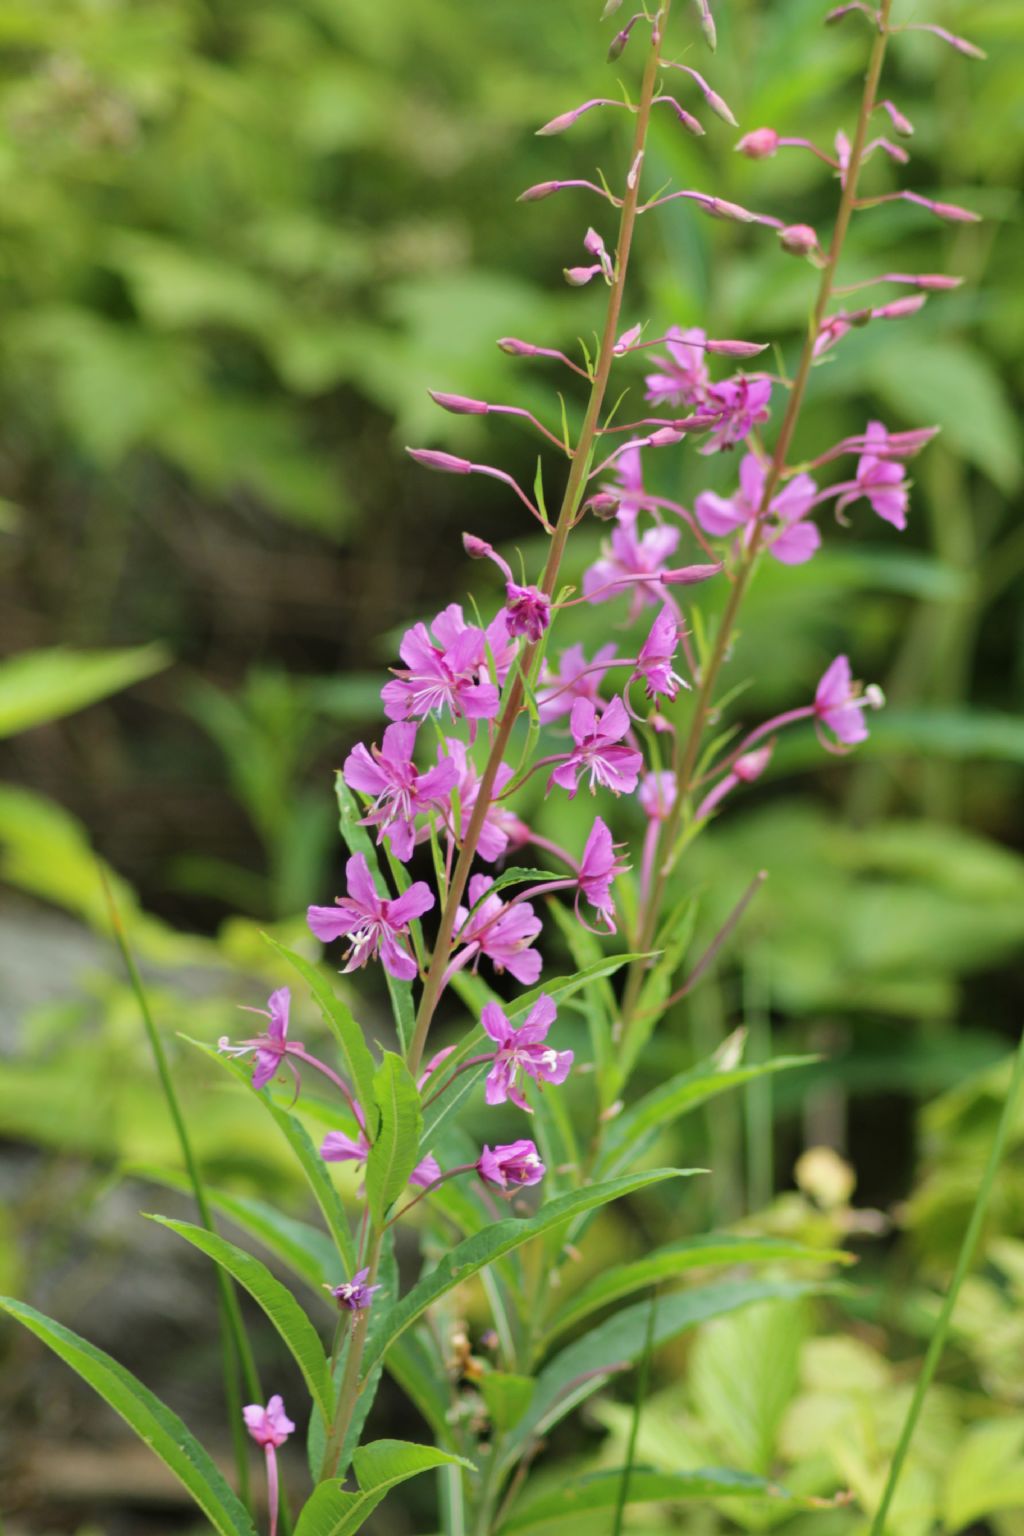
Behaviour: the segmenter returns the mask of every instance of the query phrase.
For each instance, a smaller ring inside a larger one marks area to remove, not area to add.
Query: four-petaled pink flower
[[[224,1054],[241,1056],[255,1051],[252,1086],[259,1091],[272,1079],[289,1052],[305,1054],[304,1046],[300,1042],[289,1043],[288,1038],[290,999],[290,989],[285,987],[276,990],[269,998],[267,1010],[250,1009],[246,1011],[265,1014],[269,1022],[265,1033],[232,1045],[226,1035],[218,1041],[218,1050]],[[298,1082],[296,1069],[289,1061],[289,1066]]]
[[[546,1170],[534,1142],[529,1139],[521,1139],[509,1144],[499,1144],[493,1150],[485,1144],[476,1165],[480,1178],[505,1190],[514,1189],[539,1183],[544,1176]]]
[[[653,404],[674,406],[702,404],[709,388],[709,377],[706,360],[706,334],[700,327],[684,330],[674,325],[664,336],[669,357],[656,357],[652,360],[659,363],[664,371],[646,375],[646,399]]]
[[[799,564],[808,561],[820,546],[820,534],[815,524],[805,520],[815,501],[817,486],[809,475],[802,473],[795,476],[772,498],[767,511],[777,519],[777,526],[766,533],[765,544],[774,558],[785,564]],[[767,471],[759,458],[753,453],[744,456],[739,471],[739,488],[732,498],[724,498],[711,491],[704,491],[695,498],[694,509],[702,528],[712,536],[723,536],[742,530],[746,542],[759,521],[763,501]]]
[[[487,665],[487,646],[490,632],[466,624],[460,605],[452,603],[433,620],[432,632],[420,622],[406,632],[398,650],[406,668],[395,670],[395,678],[384,686],[381,695],[388,717],[395,721],[418,718],[448,710],[453,718],[490,719],[498,713],[499,701],[498,681],[482,681]],[[508,637],[502,620],[501,629]]]
[[[591,794],[599,784],[616,794],[633,792],[643,765],[642,753],[633,748],[620,744],[630,729],[629,717],[621,698],[615,697],[599,716],[593,703],[586,699],[579,699],[574,703],[570,716],[570,728],[575,747],[553,771],[549,780],[568,790],[571,798],[575,798],[581,773],[589,773]]]
[[[340,1308],[354,1312],[365,1311],[370,1307],[374,1294],[382,1288],[381,1284],[366,1285],[370,1273],[369,1268],[362,1268],[354,1274],[351,1280],[343,1282],[336,1286],[325,1287],[337,1301]]]
[[[863,690],[853,682],[849,659],[841,654],[831,663],[817,686],[813,709],[816,720],[831,731],[842,746],[852,746],[866,739],[869,735],[863,715],[865,708],[880,708],[884,702],[882,691],[873,685]],[[836,750],[822,734],[821,742],[832,750]]]
[[[608,828],[601,818],[596,817],[587,839],[578,871],[578,887],[575,904],[576,914],[579,919],[579,898],[581,894],[596,909],[604,924],[604,932],[615,933],[615,907],[611,892],[611,882],[630,867],[616,856],[616,848]]]
[[[675,698],[680,688],[688,688],[689,684],[675,672],[672,665],[679,642],[679,618],[669,607],[665,606],[656,618],[640,650],[632,677],[644,679],[648,697],[653,698],[657,695],[664,695],[671,700]]]
[[[631,590],[632,598],[629,618],[635,619],[645,604],[664,600],[659,578],[667,568],[666,564],[679,543],[679,530],[665,525],[652,527],[638,537],[634,526],[624,524],[614,528],[601,558],[584,573],[583,594],[593,603],[608,601],[627,589]]]
[[[548,995],[541,995],[520,1028],[514,1028],[497,1004],[487,1004],[482,1011],[480,1023],[485,1031],[498,1048],[486,1080],[485,1097],[490,1106],[509,1100],[528,1113],[532,1112],[517,1082],[520,1072],[541,1083],[546,1082],[558,1085],[565,1081],[573,1061],[573,1051],[557,1051],[545,1044],[548,1032],[557,1015],[555,1003]]]
[[[557,671],[546,669],[542,672],[538,698],[538,712],[542,723],[549,723],[570,712],[576,698],[586,698],[596,703],[599,699],[600,686],[607,670],[616,655],[616,646],[614,642],[603,646],[596,652],[592,662],[587,661],[581,644],[572,645],[561,652]]]
[[[411,923],[433,907],[435,898],[425,882],[417,881],[395,900],[382,897],[377,891],[364,854],[355,854],[346,863],[348,896],[336,898],[334,907],[310,906],[307,913],[308,926],[324,944],[344,936],[350,940],[344,973],[364,966],[369,959],[379,955],[386,971],[397,979],[412,980],[417,974],[417,962],[402,942]]]
[[[506,970],[523,985],[532,985],[538,980],[542,966],[541,954],[530,947],[542,930],[542,922],[529,902],[507,904],[496,894],[489,894],[494,883],[487,875],[474,875],[469,881],[469,895],[472,911],[463,906],[458,906],[453,946],[461,946],[460,962],[485,954],[499,974]]]
[[[258,1445],[277,1448],[283,1445],[295,1428],[295,1424],[286,1416],[282,1397],[276,1393],[269,1400],[266,1407],[256,1404],[249,1405],[243,1408],[243,1417],[249,1434]]]
[[[477,847],[477,854],[484,861],[493,863],[505,855],[510,846],[519,847],[530,840],[530,829],[498,799],[515,773],[510,765],[503,763],[498,766],[494,781],[492,802],[486,812]],[[461,843],[479,795],[480,777],[464,743],[455,738],[446,738],[447,754],[455,764],[457,772],[458,819],[453,818],[452,835],[457,843]]]
[[[369,1154],[370,1144],[365,1131],[365,1119],[361,1106],[356,1100],[352,1102],[359,1129],[356,1138],[339,1131],[327,1132],[321,1145],[320,1154],[324,1161],[342,1163],[351,1161],[361,1165],[365,1164]],[[421,1188],[426,1188],[441,1177],[441,1169],[434,1155],[429,1155],[416,1165],[409,1178],[409,1183]]]
[[[506,587],[507,600],[505,615],[509,636],[526,635],[531,642],[536,643],[550,624],[550,611],[551,605],[549,596],[534,585],[525,587],[510,580]]]
[[[836,511],[839,516],[845,508],[862,497],[866,498],[877,515],[901,531],[906,528],[906,515],[909,503],[909,482],[905,480],[901,465],[889,457],[879,456],[877,449],[883,448],[890,436],[882,422],[869,422],[864,436],[866,451],[858,460],[855,484],[836,502]]]
[[[378,827],[377,844],[388,834],[394,856],[405,863],[411,858],[416,838],[415,817],[439,806],[446,800],[457,780],[457,769],[450,759],[442,758],[435,767],[421,773],[412,761],[418,727],[412,723],[395,723],[386,728],[380,749],[375,745],[369,750],[360,742],[345,760],[343,774],[345,783],[354,790],[374,797],[374,803],[363,824]]]
[[[771,380],[762,376],[750,376],[739,374],[730,379],[710,386],[702,409],[714,415],[715,421],[713,433],[701,446],[699,452],[707,454],[732,447],[746,438],[755,426],[769,419],[769,405],[772,389]]]

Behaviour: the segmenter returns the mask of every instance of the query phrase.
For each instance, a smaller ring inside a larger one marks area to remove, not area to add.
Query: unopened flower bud
[[[636,13],[614,37],[609,47],[607,58],[609,62],[614,62],[622,55],[628,43],[632,29],[643,13]]]
[[[471,461],[437,450],[415,449],[406,447],[406,451],[410,458],[422,466],[435,471],[459,474],[471,474],[473,469]]]
[[[726,221],[733,221],[747,224],[762,222],[760,216],[741,206],[724,199],[708,196],[700,201],[700,206],[712,217]]]
[[[709,108],[722,120],[732,127],[738,126],[735,116],[731,109],[721,96],[712,89],[708,88],[703,94]]]
[[[768,344],[759,344],[737,340],[719,340],[709,339],[705,344],[706,351],[713,355],[723,356],[736,359],[746,359],[751,358],[767,350]]]
[[[557,181],[548,181],[531,186],[518,196],[517,202],[529,202],[543,199],[558,191],[561,184]]]
[[[697,584],[712,578],[720,573],[723,568],[723,563],[719,562],[711,564],[701,564],[665,571],[661,574],[661,582],[667,586]]]
[[[502,337],[497,342],[498,347],[508,355],[527,357],[539,355],[541,349],[524,341],[511,337]]]
[[[469,557],[474,559],[487,558],[493,558],[495,552],[488,542],[468,532],[463,532],[463,544],[465,551]]]
[[[715,52],[717,44],[717,35],[714,20],[710,9],[709,0],[695,0],[702,33],[710,51]]]
[[[490,408],[486,402],[462,396],[432,390],[428,390],[428,394],[441,408],[454,414],[487,414]]]
[[[602,12],[601,19],[602,21],[607,19],[622,7],[623,0],[607,0]]]
[[[769,762],[774,748],[774,742],[770,742],[765,745],[754,749],[742,755],[736,760],[732,770],[736,777],[744,783],[752,783],[763,773]]]
[[[809,225],[798,224],[785,227],[778,232],[778,238],[783,249],[788,253],[803,257],[816,254],[819,248],[816,232]]]
[[[895,319],[904,317],[918,312],[927,301],[927,294],[921,293],[901,297],[871,311],[871,318],[878,319]]]
[[[673,445],[681,441],[685,433],[675,428],[666,426],[658,428],[649,435],[648,441],[651,446],[659,447]]]
[[[583,504],[582,511],[588,511],[601,520],[609,520],[617,515],[619,504],[619,498],[610,492],[597,492]]]
[[[774,156],[778,149],[780,137],[776,130],[769,127],[762,127],[746,133],[735,146],[736,150],[752,160],[758,160]]]
[[[586,267],[582,266],[563,268],[563,275],[568,284],[575,287],[586,286],[602,269],[599,264]]]
[[[636,324],[621,335],[612,349],[615,356],[623,356],[637,342],[642,334],[643,324]]]
[[[891,100],[884,100],[878,103],[878,108],[884,110],[888,115],[892,124],[894,131],[904,137],[912,137],[914,133],[914,128],[912,123],[896,106]]]

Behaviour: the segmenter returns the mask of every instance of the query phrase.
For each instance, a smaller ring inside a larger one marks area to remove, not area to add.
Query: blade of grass
[[[893,1458],[884,1490],[870,1527],[869,1536],[883,1536],[887,1516],[910,1446],[922,1408],[943,1351],[960,1289],[970,1267],[981,1232],[983,1222],[1014,1115],[1016,1105],[1024,1075],[1024,1033],[1016,1052],[1010,1084],[958,1257],[954,1275],[935,1326]]]
[[[230,1419],[241,1499],[251,1507],[248,1444],[242,1413],[240,1378],[251,1401],[263,1403],[262,1391],[234,1285],[218,1266],[216,1270],[225,1405]],[[113,936],[123,961],[146,1032],[167,1106],[176,1134],[201,1223],[211,1234],[216,1232],[211,1209],[161,1040],[110,884],[101,868],[99,872],[108,908]],[[289,1527],[287,1512],[283,1511],[285,1536]]]
[[[626,1505],[628,1501],[631,1474],[635,1460],[642,1412],[647,1393],[654,1342],[657,1299],[657,1291],[653,1290],[651,1294],[643,1354],[638,1363],[636,1391],[629,1439],[612,1528],[612,1536],[621,1536],[622,1524]]]

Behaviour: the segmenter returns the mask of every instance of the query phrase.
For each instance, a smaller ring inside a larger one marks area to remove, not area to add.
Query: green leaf
[[[168,667],[170,659],[163,647],[155,644],[131,649],[84,652],[58,648],[29,652],[0,662],[0,739],[62,717],[125,688]]]
[[[618,1165],[639,1140],[721,1093],[750,1082],[770,1073],[814,1065],[819,1059],[813,1056],[779,1057],[767,1063],[725,1070],[713,1060],[674,1077],[646,1095],[611,1124],[606,1138],[605,1171]]]
[[[181,1419],[120,1364],[76,1334],[27,1305],[10,1298],[0,1297],[0,1307],[32,1332],[77,1372],[128,1424],[178,1478],[220,1536],[256,1536],[248,1514],[201,1445],[194,1438]]]
[[[665,921],[657,942],[663,952],[644,980],[631,1028],[627,1031],[616,1061],[618,1069],[616,1082],[619,1089],[627,1083],[662,1014],[665,1002],[670,994],[673,980],[691,943],[699,905],[695,897],[688,895],[675,905]]]
[[[506,1219],[463,1241],[444,1256],[440,1263],[414,1286],[389,1314],[375,1347],[367,1350],[366,1370],[370,1369],[378,1356],[384,1354],[392,1342],[441,1296],[505,1254],[573,1217],[665,1179],[683,1176],[685,1170],[659,1169],[610,1180],[548,1202],[536,1216],[522,1220]]]
[[[269,935],[263,934],[267,944],[293,967],[309,986],[325,1020],[340,1048],[346,1073],[356,1096],[363,1107],[372,1106],[375,1064],[361,1029],[348,1008],[336,995],[317,966],[280,944]]]
[[[945,1518],[947,1531],[960,1531],[993,1512],[1024,1508],[1024,1417],[1018,1415],[1006,1419],[983,1422],[965,1430],[955,1450],[948,1471],[945,1489]]]
[[[386,885],[381,871],[376,849],[365,827],[361,826],[359,806],[339,770],[335,777],[335,791],[339,812],[339,827],[343,839],[352,854],[363,854],[378,885]],[[411,983],[394,977],[385,969],[384,975],[391,1002],[395,1025],[403,1053],[408,1049],[415,1023],[415,1010]]]
[[[370,1212],[376,1227],[382,1225],[392,1204],[403,1191],[418,1160],[423,1122],[418,1089],[402,1057],[387,1052],[374,1078],[373,1092],[380,1116],[379,1129],[371,1145],[366,1166],[366,1189]]]
[[[324,1482],[317,1487],[303,1509],[295,1527],[294,1536],[353,1536],[391,1488],[421,1473],[443,1466],[460,1466],[472,1471],[474,1466],[462,1458],[434,1448],[393,1440],[380,1440],[360,1448],[355,1452],[353,1463],[359,1486],[359,1492],[344,1492],[337,1482]]]
[[[615,1266],[601,1272],[579,1290],[555,1315],[545,1337],[549,1340],[573,1327],[592,1313],[635,1291],[682,1275],[690,1269],[743,1264],[803,1261],[821,1264],[851,1264],[853,1256],[841,1250],[815,1248],[792,1240],[727,1234],[712,1234],[687,1239],[661,1248],[631,1263]]]
[[[328,1364],[318,1333],[289,1290],[258,1260],[221,1237],[193,1224],[151,1214],[150,1219],[171,1230],[208,1255],[244,1287],[264,1311],[298,1364],[314,1401],[326,1420],[330,1420],[333,1410],[333,1391]]]
[[[533,1394],[534,1382],[532,1377],[498,1371],[489,1371],[481,1380],[480,1387],[490,1418],[496,1432],[501,1435],[513,1428],[527,1410]]]
[[[704,1469],[674,1473],[653,1471],[634,1467],[630,1475],[627,1504],[740,1497],[789,1499],[790,1495],[776,1484],[744,1473],[725,1469]],[[624,1469],[615,1469],[572,1480],[558,1488],[556,1492],[542,1496],[513,1511],[511,1517],[500,1526],[498,1536],[504,1536],[561,1521],[581,1513],[613,1508],[618,1502]]]

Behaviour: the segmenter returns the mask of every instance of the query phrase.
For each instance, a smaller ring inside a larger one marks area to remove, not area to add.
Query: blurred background
[[[570,348],[597,325],[604,295],[564,287],[590,218],[610,237],[600,206],[565,197],[516,207],[527,184],[621,165],[623,123],[595,112],[562,139],[534,139],[536,126],[590,95],[617,94],[594,1],[318,0],[0,0],[0,1257],[0,1288],[31,1299],[119,1356],[227,1451],[217,1397],[211,1275],[136,1215],[169,1204],[177,1156],[134,1007],[112,948],[97,859],[105,866],[141,960],[210,1175],[225,1189],[299,1205],[287,1156],[178,1034],[214,1041],[276,981],[259,930],[298,940],[306,902],[331,898],[341,863],[330,777],[356,739],[379,729],[379,686],[401,628],[488,581],[464,568],[462,528],[541,555],[502,486],[423,474],[401,452],[408,442],[472,454],[533,482],[537,445],[511,426],[437,413],[427,386],[526,405],[556,423],[565,378],[503,356],[499,336]],[[762,1308],[708,1329],[660,1364],[641,1455],[766,1471],[813,1491],[855,1490],[853,1507],[787,1518],[724,1507],[687,1515],[692,1536],[782,1524],[796,1536],[859,1531],[858,1501],[876,1488],[973,1199],[1024,1006],[1024,530],[1020,506],[1024,235],[1020,222],[1024,11],[1016,0],[903,2],[901,16],[964,31],[990,54],[978,65],[918,34],[892,47],[886,89],[917,126],[908,170],[873,165],[872,188],[903,185],[980,210],[980,225],[944,227],[910,206],[882,207],[857,219],[845,279],[886,271],[953,271],[967,281],[911,320],[856,331],[815,375],[796,450],[809,455],[878,416],[893,430],[936,423],[943,432],[920,460],[906,536],[862,515],[808,567],[760,573],[732,668],[746,721],[803,701],[837,649],[890,699],[854,760],[825,759],[809,736],[780,745],[769,773],[698,846],[678,881],[702,893],[699,931],[711,932],[758,868],[771,874],[729,960],[650,1047],[650,1080],[680,1069],[746,1023],[752,1053],[815,1049],[822,1066],[727,1102],[671,1139],[666,1153],[716,1170],[684,1213],[659,1207],[605,1240],[619,1247],[735,1223],[851,1240],[861,1258],[857,1296],[827,1309]],[[899,1533],[1024,1532],[1024,1118],[899,1508]],[[12,1534],[168,1532],[202,1528],[120,1426],[27,1338],[3,1335],[0,1502]],[[708,59],[682,6],[676,51],[707,73],[747,129],[766,123],[825,144],[853,117],[868,36],[858,18],[825,31],[820,0],[720,0],[718,56]],[[798,346],[815,277],[760,231],[707,221],[676,203],[641,224],[627,317]],[[751,164],[733,154],[734,132],[707,112],[704,140],[656,116],[647,173],[828,230],[835,189],[809,155]],[[620,1459],[626,1412],[609,1399],[559,1449],[583,1467]],[[687,503],[709,480],[727,492],[736,466],[683,452],[649,467],[658,489]],[[379,1531],[429,1529],[430,1493],[381,1513]],[[616,616],[604,608],[574,618],[572,638],[595,644]],[[570,575],[594,558],[602,530],[583,527],[571,544]],[[737,1382],[735,1366],[771,1343],[772,1371]],[[417,1433],[385,1394],[378,1432]],[[635,1515],[634,1530],[675,1530],[671,1511]]]

